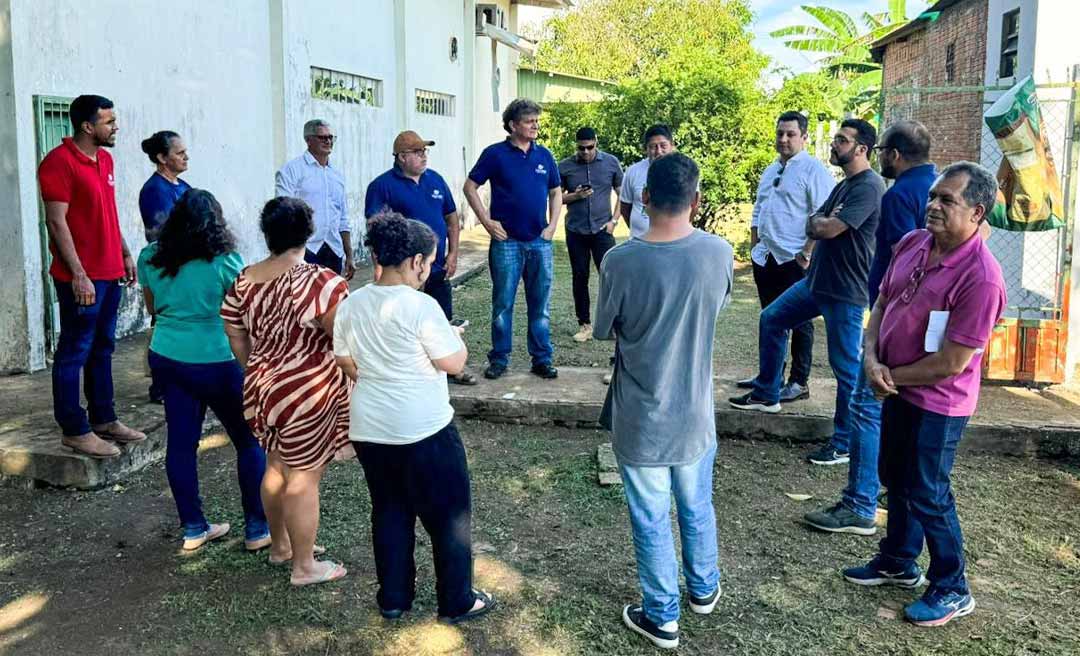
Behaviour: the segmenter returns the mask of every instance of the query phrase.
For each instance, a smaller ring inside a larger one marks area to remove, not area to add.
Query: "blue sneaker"
[[[847,581],[858,585],[869,586],[892,585],[910,589],[923,585],[926,581],[918,565],[913,562],[905,568],[892,567],[880,553],[874,557],[868,564],[843,570],[842,574]]]
[[[931,589],[919,600],[905,607],[904,612],[906,619],[917,626],[928,627],[943,626],[953,619],[971,614],[975,607],[975,602],[971,594],[961,594],[953,592],[941,593]]]

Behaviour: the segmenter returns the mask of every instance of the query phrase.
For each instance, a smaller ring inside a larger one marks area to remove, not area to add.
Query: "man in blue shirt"
[[[882,176],[896,181],[882,196],[880,220],[875,234],[876,244],[868,276],[868,293],[872,310],[878,295],[878,289],[891,261],[893,247],[910,231],[925,227],[925,213],[930,189],[938,174],[930,161],[931,137],[926,127],[917,121],[901,121],[888,127],[876,147]],[[881,425],[881,402],[876,399],[866,380],[861,366],[849,406],[850,430],[847,453],[838,450],[832,442],[809,456],[813,464],[841,464],[845,458],[849,462],[848,481],[838,504],[804,515],[805,522],[820,530],[872,535],[876,532],[875,519],[879,486],[878,465]]]
[[[423,290],[438,302],[448,320],[453,319],[452,289],[450,280],[456,272],[460,226],[457,209],[452,193],[441,175],[428,168],[428,147],[436,145],[434,141],[422,139],[415,131],[403,131],[393,141],[394,166],[369,183],[366,193],[364,214],[368,219],[387,209],[424,223],[436,234],[437,248],[436,257]],[[456,376],[450,376],[448,380],[461,384],[476,384],[476,376],[466,371]]]
[[[472,169],[464,186],[464,192],[471,208],[492,238],[489,251],[489,267],[492,279],[492,348],[488,355],[489,365],[484,372],[485,378],[496,379],[506,372],[512,347],[512,325],[513,307],[519,280],[524,279],[528,321],[528,348],[532,361],[531,372],[541,378],[552,379],[557,377],[557,369],[551,365],[553,351],[550,339],[549,300],[553,274],[552,243],[562,205],[561,182],[557,163],[550,151],[536,143],[541,107],[533,101],[519,98],[511,102],[503,113],[503,127],[509,135],[505,141],[490,145],[482,153]],[[489,181],[491,185],[491,208],[485,206],[479,194],[479,187]]]

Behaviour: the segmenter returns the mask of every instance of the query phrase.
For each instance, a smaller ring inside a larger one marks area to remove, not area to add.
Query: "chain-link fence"
[[[932,138],[931,158],[940,168],[959,160],[977,161],[996,173],[1003,157],[997,142],[982,120],[983,112],[1006,90],[1000,87],[893,88],[883,91],[881,98],[882,129],[899,120],[909,119],[921,121],[930,131]],[[1069,228],[1040,232],[1012,232],[995,228],[987,243],[1000,263],[1007,285],[1008,303],[1007,316],[1026,319],[1061,319],[1069,261]],[[1077,126],[1073,118],[1074,93],[1071,85],[1039,86],[1038,93],[1044,124],[1055,165],[1064,189],[1068,190],[1076,167],[1070,152]],[[1070,193],[1066,191],[1066,220],[1070,228],[1072,223]]]

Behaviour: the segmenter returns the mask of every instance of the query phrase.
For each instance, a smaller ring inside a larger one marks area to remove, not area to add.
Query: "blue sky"
[[[815,24],[814,19],[799,8],[800,4],[827,6],[845,11],[857,17],[866,11],[873,13],[886,11],[888,0],[806,0],[803,4],[789,0],[750,0],[751,6],[756,15],[752,28],[755,35],[754,46],[774,59],[774,66],[783,66],[795,72],[802,72],[815,69],[815,56],[811,53],[798,52],[788,49],[778,40],[768,36],[769,32],[788,25],[801,24]],[[523,23],[543,20],[551,11],[522,5],[518,19]],[[925,0],[908,0],[907,17],[911,18],[922,12],[930,3]]]

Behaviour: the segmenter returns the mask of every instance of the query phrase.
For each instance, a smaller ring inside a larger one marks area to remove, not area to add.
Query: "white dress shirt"
[[[316,254],[325,242],[338,257],[345,257],[341,232],[350,232],[344,176],[328,163],[324,168],[308,150],[302,155],[286,163],[275,175],[275,195],[294,197],[304,200],[313,210],[314,231],[307,244],[307,249]]]
[[[751,261],[760,266],[765,266],[768,255],[772,255],[777,264],[784,264],[792,260],[806,242],[805,229],[807,218],[824,204],[837,181],[821,162],[804,151],[800,151],[783,166],[778,159],[766,168],[759,183],[750,226],[757,229],[759,241],[751,251]]]

